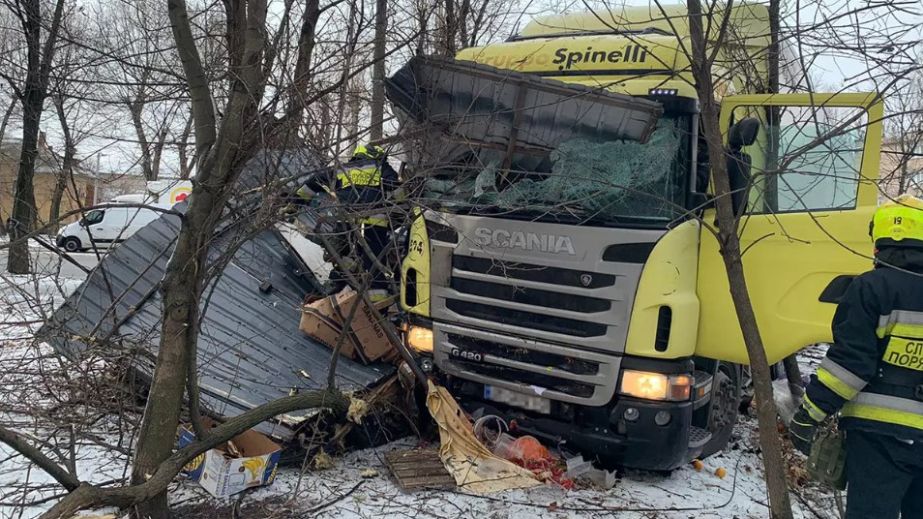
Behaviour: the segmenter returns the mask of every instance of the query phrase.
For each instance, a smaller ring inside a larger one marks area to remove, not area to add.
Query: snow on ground
[[[728,450],[704,461],[705,466],[700,472],[687,465],[667,475],[630,470],[621,475],[613,489],[603,490],[581,480],[575,490],[567,491],[551,485],[484,496],[471,495],[462,490],[403,492],[391,479],[384,461],[384,453],[390,450],[411,448],[417,445],[416,439],[407,438],[378,448],[354,452],[337,459],[335,469],[304,472],[295,468],[280,469],[273,485],[221,500],[212,499],[192,483],[184,482],[174,494],[173,503],[188,503],[203,499],[211,502],[210,509],[219,509],[223,506],[249,508],[252,517],[312,517],[346,519],[398,517],[455,517],[524,519],[534,517],[572,518],[617,517],[628,519],[755,518],[768,517],[767,499],[760,471],[761,461],[754,446],[756,427],[752,418],[743,418],[737,428],[741,437],[734,440]],[[837,518],[832,498],[814,488],[800,490],[793,498],[796,518]],[[378,475],[364,480],[360,473],[373,468]],[[723,479],[714,474],[718,468],[725,468],[728,474]],[[800,495],[811,495],[812,499],[803,501]],[[252,515],[254,507],[260,510],[259,515]]]
[[[213,517],[216,510],[252,510],[240,517],[298,517],[351,518],[418,517],[450,518],[464,517],[509,518],[546,517],[563,518],[615,516],[628,519],[685,519],[690,517],[741,518],[768,517],[767,499],[761,473],[754,418],[742,416],[731,444],[726,451],[706,460],[700,472],[688,465],[667,475],[627,470],[612,489],[604,490],[583,482],[569,492],[553,485],[486,496],[472,496],[461,490],[404,493],[391,479],[384,463],[384,452],[417,446],[416,438],[406,438],[378,448],[349,453],[337,459],[335,468],[324,471],[304,471],[292,467],[280,469],[274,484],[223,500],[214,500],[194,483],[179,481],[171,489],[171,503],[180,510],[204,509],[202,517]],[[81,281],[46,272],[36,276],[0,276],[0,386],[0,424],[54,442],[66,440],[69,422],[83,424],[82,434],[72,456],[80,477],[95,483],[122,480],[127,476],[128,458],[119,451],[131,448],[131,438],[124,437],[124,426],[106,414],[87,421],[88,410],[75,406],[65,408],[53,432],[48,423],[38,421],[29,413],[36,408],[46,412],[67,398],[42,383],[49,369],[61,368],[55,355],[48,346],[32,344],[32,335],[44,319]],[[60,491],[46,474],[28,464],[10,449],[0,443],[0,519],[37,517],[52,504]],[[816,487],[798,489],[793,495],[796,517],[824,519],[838,517],[832,496]],[[824,349],[813,349],[805,353],[801,369],[808,375],[823,356]],[[374,468],[378,475],[366,480],[359,473]],[[714,474],[719,467],[728,471],[723,479]],[[191,518],[196,514],[183,512],[179,516]],[[63,459],[71,456],[69,452],[61,452]]]

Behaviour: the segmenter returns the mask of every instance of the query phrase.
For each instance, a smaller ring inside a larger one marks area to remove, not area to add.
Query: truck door
[[[726,96],[721,105],[721,130],[726,139],[730,126],[746,117],[755,117],[760,123],[756,141],[740,150],[750,157],[750,187],[739,229],[746,279],[769,362],[773,363],[808,345],[832,340],[830,325],[838,298],[854,276],[872,267],[872,244],[867,230],[879,196],[877,185],[882,128],[883,104],[877,94],[794,94]],[[714,234],[703,229],[700,244],[700,258],[697,290],[701,307],[696,354],[743,364],[749,362],[729,292],[727,276]],[[713,226],[716,220],[713,208],[703,214],[706,223]]]

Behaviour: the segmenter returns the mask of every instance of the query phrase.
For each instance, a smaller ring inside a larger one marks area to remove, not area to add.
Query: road
[[[63,278],[74,279],[82,279],[86,277],[86,273],[83,269],[91,270],[97,265],[99,258],[96,253],[92,252],[75,253],[70,255],[80,267],[68,261],[64,260],[57,254],[42,247],[34,242],[30,242],[30,251],[32,255],[33,272],[40,275],[57,275]],[[6,271],[8,251],[5,240],[0,249],[0,270]]]

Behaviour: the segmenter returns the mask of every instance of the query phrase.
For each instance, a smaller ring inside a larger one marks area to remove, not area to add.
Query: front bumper
[[[550,416],[533,413],[480,398],[483,393],[483,385],[455,378],[446,380],[449,389],[468,413],[496,414],[509,422],[515,420],[517,433],[530,434],[550,445],[560,445],[568,450],[580,452],[588,459],[594,459],[606,466],[628,467],[649,470],[672,470],[688,462],[700,454],[703,441],[695,437],[705,432],[692,426],[694,402],[656,402],[617,395],[608,406],[597,407],[575,406],[555,402]],[[628,421],[625,416],[629,408],[637,409],[637,418]],[[661,424],[665,413],[670,419],[663,425],[658,425],[654,419],[661,412]]]

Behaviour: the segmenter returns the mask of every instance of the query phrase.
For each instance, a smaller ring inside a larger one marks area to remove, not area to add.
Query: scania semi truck
[[[690,71],[688,22],[684,6],[651,6],[590,13],[557,15],[534,20],[506,42],[462,50],[455,60],[624,96],[660,107],[654,124],[644,136],[600,142],[579,137],[526,153],[485,141],[422,173],[424,200],[410,229],[408,250],[401,268],[401,304],[409,320],[404,339],[424,367],[438,377],[469,412],[498,415],[516,424],[517,430],[614,465],[665,471],[722,449],[728,442],[741,399],[742,369],[748,362],[715,232],[716,220],[705,144],[700,136],[699,103]],[[831,340],[830,322],[838,299],[854,276],[872,265],[868,223],[876,204],[883,103],[870,93],[812,93],[760,94],[766,90],[769,23],[765,6],[745,3],[731,9],[728,41],[718,50],[715,71],[721,108],[720,120],[731,171],[738,176],[740,235],[747,284],[770,363],[775,363],[807,346]],[[798,81],[783,64],[783,80]]]

